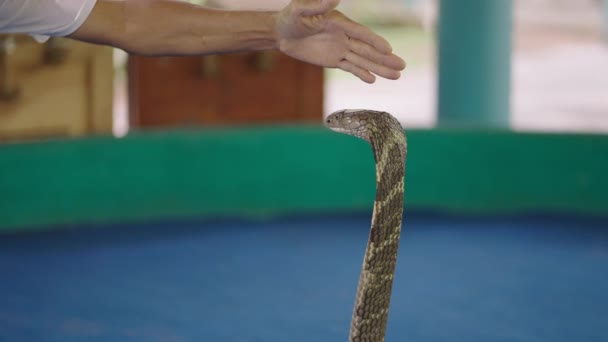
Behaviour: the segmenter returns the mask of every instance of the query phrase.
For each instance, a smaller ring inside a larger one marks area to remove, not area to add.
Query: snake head
[[[372,134],[376,126],[375,121],[385,113],[368,110],[341,110],[333,113],[328,116],[325,121],[325,126],[334,131],[358,137],[369,142]]]

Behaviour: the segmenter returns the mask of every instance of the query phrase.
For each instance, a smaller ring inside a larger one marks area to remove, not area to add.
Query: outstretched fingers
[[[392,52],[392,48],[388,41],[365,26],[354,21],[335,9],[341,0],[291,0],[288,10],[289,16],[293,22],[288,25],[293,44],[298,50],[307,50],[306,52],[296,51],[292,55],[303,57],[308,56],[306,60],[317,64],[337,67],[358,77],[366,83],[374,83],[377,76],[389,79],[397,79],[401,76],[401,72],[405,67],[405,62]],[[332,52],[327,55],[310,56],[311,51],[321,52],[325,50]]]
[[[333,16],[332,24],[345,33],[349,37],[354,38],[375,48],[380,54],[392,54],[392,48],[388,41],[365,26],[355,22],[350,19],[343,14],[337,11],[332,12]]]
[[[355,39],[348,39],[347,47],[348,51],[346,53],[344,58],[355,65],[381,77],[394,80],[399,79],[401,75],[401,71],[405,68],[405,62],[399,57],[393,54],[382,54],[372,47]]]
[[[386,39],[376,34],[368,28],[351,20],[340,12],[334,11],[332,14],[331,22],[335,30],[340,31],[346,36],[346,51],[344,58],[353,65],[357,67],[384,78],[396,80],[400,78],[402,69],[405,69],[406,64],[401,58],[392,53],[392,48]]]
[[[400,77],[400,72],[396,70],[381,65],[373,62],[354,53],[348,52],[345,59],[354,65],[367,71],[387,79],[395,80]]]
[[[357,55],[370,61],[371,62],[395,71],[401,71],[405,69],[406,65],[405,61],[399,57],[393,54],[383,54],[371,46],[351,37],[348,41],[348,49]]]
[[[375,82],[376,77],[367,70],[361,67],[356,65],[349,61],[344,59],[338,63],[338,67],[343,70],[351,73],[359,78],[363,81],[370,84]]]

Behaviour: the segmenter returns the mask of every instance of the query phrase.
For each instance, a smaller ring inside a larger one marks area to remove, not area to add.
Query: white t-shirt
[[[0,0],[0,33],[19,33],[32,35],[37,40],[42,43],[52,36],[65,36],[70,34],[77,30],[84,22],[92,10],[97,0]]]

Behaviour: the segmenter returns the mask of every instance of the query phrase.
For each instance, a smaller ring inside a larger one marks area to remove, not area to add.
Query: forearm
[[[131,53],[150,55],[194,55],[272,49],[276,47],[276,13],[270,12],[235,11],[214,10],[179,1],[163,0],[131,0],[121,1],[99,0],[95,8],[85,23],[71,36],[76,39],[115,46]]]

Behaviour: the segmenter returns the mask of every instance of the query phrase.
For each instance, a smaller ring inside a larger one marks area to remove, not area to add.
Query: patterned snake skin
[[[369,142],[372,148],[376,166],[376,192],[370,233],[358,286],[350,330],[349,342],[380,342],[385,340],[387,321],[401,230],[403,213],[405,162],[407,146],[404,131],[398,121],[388,113],[366,110],[341,110],[328,116],[325,123],[327,127],[335,131],[358,137]]]

